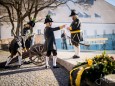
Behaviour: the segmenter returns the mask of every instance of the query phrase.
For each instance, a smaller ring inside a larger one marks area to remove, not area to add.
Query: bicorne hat
[[[70,17],[75,15],[79,15],[75,13],[75,10],[71,10],[71,14]]]
[[[50,15],[47,15],[44,23],[45,24],[49,22],[53,22],[52,17],[51,19]]]
[[[28,24],[32,27],[36,26],[35,25],[35,19],[33,19],[26,24]]]

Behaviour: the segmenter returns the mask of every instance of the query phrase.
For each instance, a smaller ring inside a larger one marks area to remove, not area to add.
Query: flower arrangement
[[[111,74],[115,74],[115,62],[114,58],[107,55],[105,51],[100,55],[98,55],[91,59],[87,59],[85,62],[79,63],[74,67],[72,71],[70,71],[70,79],[71,83],[73,84],[72,82],[76,82],[74,83],[77,84],[72,86],[80,86],[80,83],[76,83],[77,82],[78,82],[74,75],[76,74],[74,73],[77,73],[76,77],[77,76],[79,76],[80,69],[81,67],[84,68],[82,73],[80,77],[82,79],[79,79],[79,82],[81,81],[81,82],[85,80],[83,79],[87,80],[86,79],[91,82],[95,82],[95,81],[100,79],[101,78],[102,78],[106,75]],[[74,81],[72,80],[76,79],[76,81]],[[77,72],[75,71],[79,71]]]
[[[87,76],[91,75],[91,77],[89,77],[89,81],[90,80],[92,81],[103,77],[106,75],[110,74],[114,74],[115,72],[115,62],[114,58],[107,55],[105,51],[101,54],[103,55],[98,55],[94,57],[94,58],[87,61],[88,65],[90,65],[90,69],[88,70],[86,70],[86,75],[89,75]]]

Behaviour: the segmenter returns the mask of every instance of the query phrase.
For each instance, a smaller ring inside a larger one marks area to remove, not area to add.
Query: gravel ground
[[[10,54],[9,52],[0,50],[0,62],[3,62],[7,60],[5,59],[9,58],[7,57],[11,55]]]
[[[52,68],[52,61],[50,61],[50,65],[51,67],[49,69],[45,69],[45,67],[44,66],[38,67],[32,64],[26,65],[24,65],[20,68],[7,69],[0,71],[0,86],[68,86],[68,84],[69,72],[67,70],[60,66],[60,68],[54,69]],[[6,54],[5,56],[7,56]],[[1,57],[1,54],[0,56]],[[0,59],[1,61],[1,58]]]

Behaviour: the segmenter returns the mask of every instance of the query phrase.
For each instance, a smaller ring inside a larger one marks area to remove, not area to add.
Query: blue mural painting
[[[115,50],[115,34],[107,34],[103,35],[98,35],[98,37],[103,38],[107,38],[109,39],[104,42],[106,43],[100,44],[102,43],[98,44],[95,42],[91,42],[89,47],[83,46],[81,44],[80,48],[81,46],[81,50]],[[60,39],[56,39],[57,50],[58,49],[62,49],[62,45],[61,41],[62,43],[61,37]],[[73,46],[68,43],[68,44],[67,47],[68,45],[68,50],[73,50]],[[95,36],[87,36],[89,37],[85,37],[88,38],[98,38]]]

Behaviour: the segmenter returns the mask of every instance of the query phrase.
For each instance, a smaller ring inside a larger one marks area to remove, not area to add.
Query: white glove
[[[22,43],[20,41],[16,42],[18,43],[19,47],[22,47]]]

